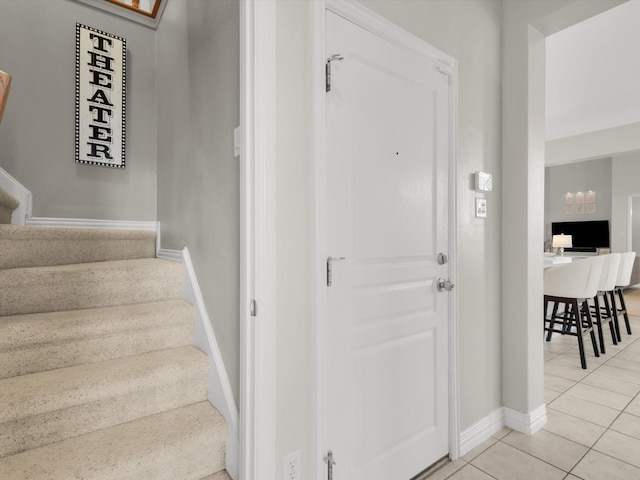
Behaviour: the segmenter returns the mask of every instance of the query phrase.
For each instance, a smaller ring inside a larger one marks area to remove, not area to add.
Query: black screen
[[[565,251],[586,252],[595,252],[597,248],[610,248],[609,223],[606,219],[601,221],[565,222],[552,222],[552,235],[558,235],[563,233],[566,235],[572,235],[572,241],[573,247],[569,248],[565,248]]]

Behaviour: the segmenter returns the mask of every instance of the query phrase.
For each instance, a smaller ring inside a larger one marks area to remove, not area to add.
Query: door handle
[[[452,291],[454,287],[454,284],[447,279],[439,278],[437,282],[437,288],[439,292],[448,291]]]

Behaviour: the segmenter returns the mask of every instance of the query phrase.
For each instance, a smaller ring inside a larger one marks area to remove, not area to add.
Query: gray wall
[[[606,220],[612,221],[612,158],[601,159],[556,166],[546,167],[545,172],[545,240],[551,240],[551,222]],[[574,194],[579,191],[585,193],[590,190],[596,192],[596,214],[575,214],[565,215],[565,194],[569,192]]]
[[[612,250],[616,252],[622,252],[627,251],[627,230],[628,200],[630,195],[635,195],[640,194],[640,152],[637,151],[619,155],[614,155],[612,161],[612,224],[611,228],[612,242]]]
[[[0,69],[12,75],[12,85],[0,131],[0,166],[33,192],[34,216],[127,220],[156,220],[156,136],[155,31],[71,0],[1,0],[0,5]],[[76,21],[125,38],[128,52],[127,105],[127,166],[124,171],[76,164],[74,160],[75,124],[75,25]]]
[[[239,161],[233,154],[233,130],[239,123],[239,0],[170,0],[167,5],[157,35],[158,149],[158,218],[162,226],[162,247],[172,249],[189,248],[209,315],[212,322],[235,397],[239,398]]]

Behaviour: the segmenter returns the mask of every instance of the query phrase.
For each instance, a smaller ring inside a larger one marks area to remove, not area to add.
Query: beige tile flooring
[[[640,479],[640,317],[631,317],[632,336],[628,336],[622,323],[622,342],[616,346],[612,345],[609,329],[605,327],[605,341],[606,353],[599,358],[594,356],[589,337],[585,338],[588,370],[581,370],[576,336],[558,336],[545,345],[545,399],[547,406],[547,424],[533,436],[526,436],[506,428],[496,434],[462,458],[448,464],[431,476],[428,480],[563,480],[625,480]]]

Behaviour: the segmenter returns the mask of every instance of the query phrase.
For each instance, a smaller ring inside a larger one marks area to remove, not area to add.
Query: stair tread
[[[50,241],[57,240],[72,241],[78,239],[102,240],[105,239],[155,239],[156,232],[151,230],[104,229],[98,228],[54,227],[10,225],[2,225],[0,228],[0,237],[16,240],[30,240],[34,238],[42,238]]]
[[[164,384],[175,379],[189,375],[202,375],[206,378],[209,367],[207,356],[195,347],[187,346],[158,351],[127,357],[7,378],[0,380],[0,422],[5,422],[88,403],[104,398],[127,394],[143,388]]]
[[[227,432],[226,423],[217,410],[207,401],[197,403],[69,439],[6,457],[0,459],[0,477],[4,480],[23,480],[37,478],[46,478],[52,480],[84,479],[89,480],[127,479],[134,480],[191,480],[199,480],[212,471],[224,470],[224,448]]]

